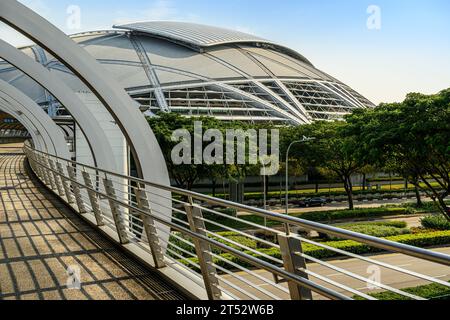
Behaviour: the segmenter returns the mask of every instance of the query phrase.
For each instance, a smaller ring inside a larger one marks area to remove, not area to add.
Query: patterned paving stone
[[[25,300],[36,300],[40,299],[53,300],[149,300],[165,298],[170,299],[185,299],[185,297],[164,281],[159,275],[130,258],[111,242],[103,237],[45,189],[30,172],[25,158],[21,153],[20,145],[0,146],[0,300],[20,299]],[[68,288],[69,268],[80,272],[80,289]]]

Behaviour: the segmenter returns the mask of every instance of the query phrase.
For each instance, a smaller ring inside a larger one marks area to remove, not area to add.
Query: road
[[[372,256],[371,259],[437,278],[444,281],[450,281],[450,267],[445,266],[400,254],[385,254]],[[308,270],[337,282],[362,292],[378,292],[384,290],[376,290],[369,288],[366,282],[352,278],[341,273],[315,263],[307,264]],[[428,284],[428,281],[419,279],[396,271],[380,267],[380,282],[397,289],[403,289]],[[286,300],[290,299],[288,294],[275,288],[254,276],[255,274],[269,280],[273,281],[272,275],[264,270],[253,270],[250,274],[243,272],[239,272],[234,274],[257,285],[257,286],[275,294]],[[349,271],[365,278],[370,277],[369,269],[372,265],[369,263],[355,259],[327,261],[332,265]],[[353,296],[353,294],[341,289],[332,286],[320,280],[311,277],[310,279],[317,283],[325,286],[349,296]],[[247,287],[249,292],[262,299],[268,299],[269,297],[255,289]],[[243,282],[236,279],[230,275],[226,275],[225,279],[235,284],[243,285]],[[450,247],[435,249],[434,251],[450,255]],[[246,298],[245,294],[228,287],[231,292],[241,298]],[[313,294],[314,301],[324,299],[316,294]],[[282,287],[287,288],[287,284],[282,284]]]
[[[391,199],[387,200],[365,201],[355,202],[355,208],[378,208],[383,206],[396,205],[400,205],[408,203],[414,204],[416,200],[412,199]],[[302,208],[293,208],[289,209],[289,214],[297,214],[301,213],[322,211],[339,210],[347,210],[349,205],[345,202],[340,203],[334,203],[328,204],[324,207]],[[269,210],[280,213],[285,213],[285,208],[274,207]],[[430,197],[421,199],[426,202],[431,201]]]

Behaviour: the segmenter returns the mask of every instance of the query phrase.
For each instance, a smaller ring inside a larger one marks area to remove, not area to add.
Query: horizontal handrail
[[[308,243],[345,256],[357,259],[362,262],[392,270],[417,279],[450,287],[446,282],[371,258],[329,247],[325,244],[290,233],[291,227],[315,231],[344,239],[352,240],[371,247],[403,254],[446,266],[450,266],[450,256],[444,254],[394,242],[326,225],[233,202],[170,186],[166,186],[87,165],[35,150],[28,145],[23,148],[33,170],[44,183],[65,201],[81,213],[91,215],[99,223],[104,220],[103,225],[115,233],[122,244],[135,245],[151,255],[156,268],[169,267],[198,284],[202,282],[209,299],[216,299],[226,295],[231,298],[248,297],[256,299],[262,298],[252,290],[260,292],[263,297],[280,298],[274,291],[284,294],[289,293],[292,299],[312,299],[311,291],[327,299],[352,300],[345,293],[353,294],[374,301],[372,296],[309,269],[306,265],[306,260],[334,270],[340,274],[406,297],[418,300],[422,298],[334,265],[302,252],[302,243]],[[242,211],[286,225],[285,232],[219,212],[216,206]],[[261,288],[249,279],[234,272],[240,270],[270,286],[272,290]],[[248,264],[253,268],[264,270],[274,277],[272,281],[247,269]],[[256,244],[243,242],[214,230],[226,230]],[[235,228],[222,222],[220,218],[247,225],[247,229]],[[257,244],[276,250],[275,255],[270,255],[253,248]],[[261,230],[278,239],[273,240],[252,232]],[[282,279],[288,283],[287,289],[277,279]],[[309,279],[311,276],[326,285]],[[156,227],[155,223],[165,228]],[[333,290],[330,286],[342,291]]]
[[[256,259],[250,255],[230,247],[210,238],[198,234],[188,229],[154,215],[153,214],[152,218],[158,222],[168,226],[175,230],[180,232],[186,235],[210,244],[219,249],[237,256],[246,261],[271,272],[274,274],[295,282],[312,290],[328,298],[333,299],[350,300],[346,296],[338,293],[298,276],[289,273],[284,270],[264,261]],[[82,187],[88,190],[94,192],[106,199],[121,205],[126,208],[135,211],[144,215],[150,215],[146,211],[132,206],[95,189],[84,186]],[[40,164],[50,172],[58,173],[57,171],[42,164]],[[82,186],[81,182],[68,178],[70,181],[81,186]]]
[[[298,226],[308,230],[316,231],[342,238],[355,241],[388,251],[392,251],[423,259],[448,266],[450,266],[450,256],[445,254],[424,249],[379,238],[354,232],[349,230],[342,229],[328,225],[302,219],[258,208],[256,208],[226,200],[217,198],[191,191],[163,185],[124,175],[82,164],[83,167],[107,174],[139,183],[188,197],[190,197],[213,204],[235,209],[268,218],[285,224]],[[40,151],[35,151],[39,153],[74,164],[81,165],[74,161],[62,158]]]

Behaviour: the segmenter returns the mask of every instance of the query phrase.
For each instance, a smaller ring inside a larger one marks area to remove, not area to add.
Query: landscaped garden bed
[[[450,288],[443,285],[437,284],[431,284],[403,289],[401,290],[405,292],[411,294],[430,300],[450,300]],[[377,299],[386,301],[391,300],[412,300],[412,299],[396,293],[390,292],[382,292],[378,293],[374,293],[369,295]],[[355,296],[354,299],[359,300],[364,300],[363,298]]]
[[[434,231],[386,237],[384,239],[400,243],[414,246],[422,248],[427,248],[439,246],[450,245],[450,231]],[[243,236],[237,233],[228,232],[226,233],[219,233],[221,236],[243,245],[258,252],[258,253],[248,250],[241,250],[245,253],[266,261],[274,262],[266,257],[272,257],[277,259],[281,259],[281,254],[278,248],[261,248],[256,241]],[[320,243],[329,247],[360,255],[369,254],[373,254],[383,252],[383,250],[376,248],[350,240],[332,241],[322,242]],[[307,255],[319,259],[326,259],[343,257],[341,254],[309,243],[303,243],[303,252]],[[253,267],[246,262],[237,257],[227,253],[221,253],[219,249],[214,251],[225,259],[245,267]],[[178,240],[172,239],[176,245],[189,252],[195,253],[194,248]],[[220,259],[215,258],[213,262],[222,267],[230,269],[230,265]],[[239,249],[239,247],[222,239],[215,239],[220,242],[225,243]],[[198,258],[190,258],[186,256],[191,261],[198,264]],[[180,261],[190,266],[186,261]]]

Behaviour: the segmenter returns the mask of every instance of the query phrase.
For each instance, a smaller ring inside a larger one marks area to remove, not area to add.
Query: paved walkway
[[[29,178],[25,160],[18,145],[2,145],[0,151],[0,299],[43,299],[58,300],[62,299],[79,300],[115,300],[149,300],[160,299],[165,300],[186,298],[165,282],[161,277],[128,257],[110,241],[103,237],[45,189],[33,178]],[[68,273],[70,269],[80,273],[81,289],[69,289],[67,285],[73,277],[69,277]]]

